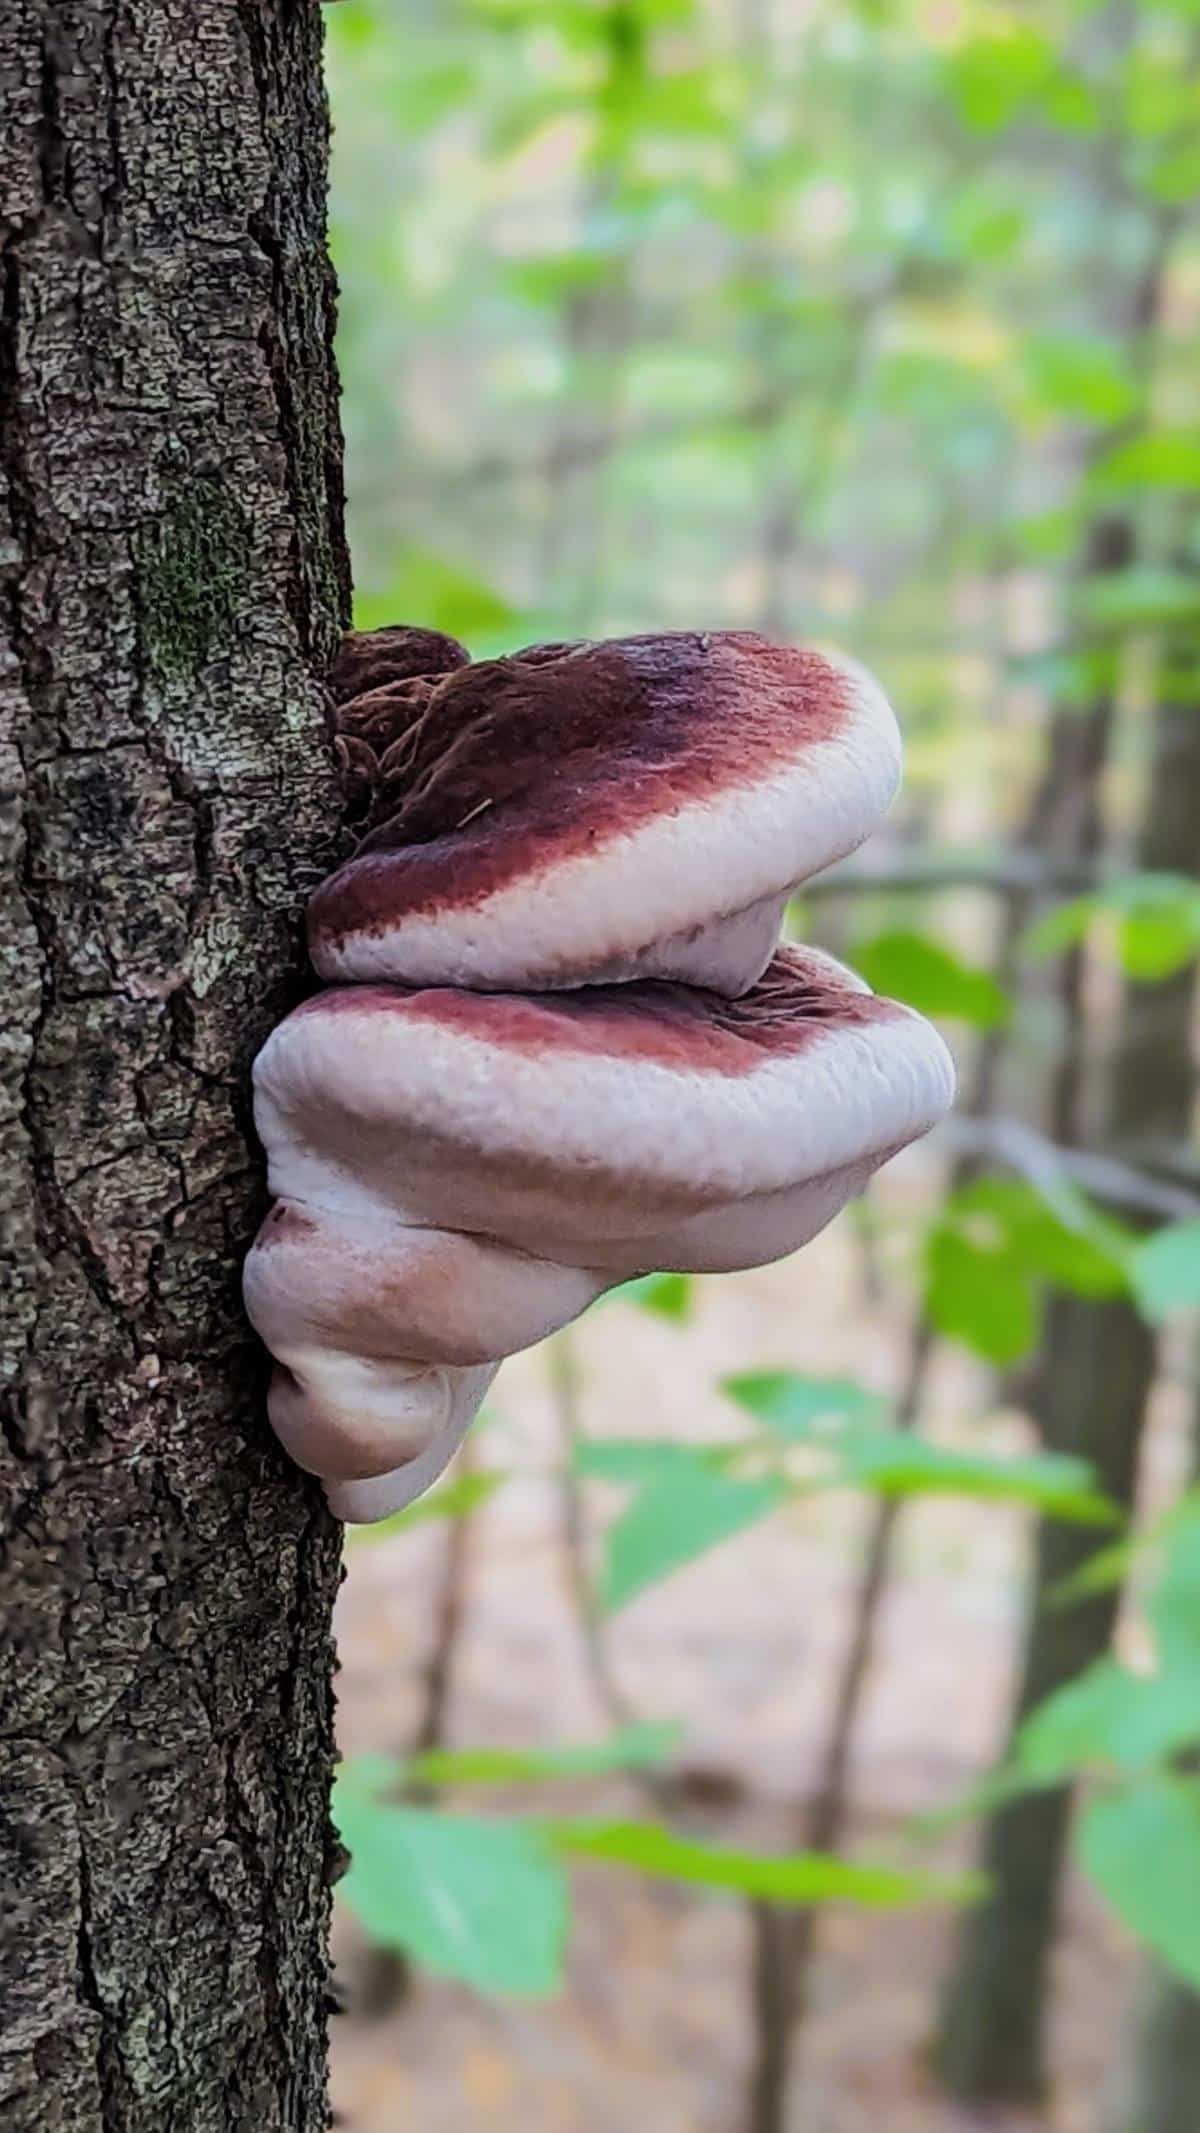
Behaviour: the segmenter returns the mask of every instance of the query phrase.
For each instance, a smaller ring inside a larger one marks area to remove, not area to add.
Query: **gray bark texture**
[[[7,2133],[312,2133],[325,2126],[326,1933],[332,1863],[330,1610],[338,1576],[338,1537],[317,1493],[276,1452],[264,1418],[265,1365],[239,1309],[239,1263],[265,1203],[261,1163],[249,1129],[248,1066],[258,1043],[305,987],[299,916],[306,887],[329,865],[340,835],[321,684],[347,605],[330,282],[324,237],[327,128],[316,0],[2,0],[0,7],[0,945],[0,1830],[5,1858],[0,1957],[0,2122]]]

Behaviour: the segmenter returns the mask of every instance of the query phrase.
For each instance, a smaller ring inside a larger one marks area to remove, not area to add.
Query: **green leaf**
[[[370,48],[378,42],[378,26],[374,19],[374,12],[367,0],[344,0],[336,15],[330,17],[325,30],[328,57],[334,57],[340,45],[349,53]]]
[[[969,1901],[981,1893],[978,1876],[944,1879],[855,1864],[822,1853],[802,1853],[782,1857],[750,1853],[683,1838],[656,1824],[581,1820],[548,1824],[549,1833],[563,1850],[631,1868],[650,1877],[688,1882],[782,1904],[807,1906],[841,1900],[876,1908],[888,1908],[933,1900]]]
[[[927,1240],[925,1307],[931,1321],[942,1334],[959,1340],[989,1361],[1001,1367],[1013,1364],[1033,1348],[1039,1330],[1039,1312],[1031,1276],[1009,1248],[977,1244],[953,1224],[939,1223]]]
[[[1093,628],[1121,632],[1153,629],[1191,623],[1200,618],[1200,584],[1195,575],[1161,568],[1141,567],[1090,578],[1080,590],[1076,604],[1080,618]]]
[[[1128,416],[1138,404],[1138,392],[1123,351],[1116,345],[1088,336],[1034,336],[1025,343],[1025,352],[1037,397],[1048,410],[1100,424],[1115,424]]]
[[[674,1473],[690,1474],[699,1462],[719,1468],[729,1456],[745,1448],[734,1442],[700,1448],[671,1439],[638,1439],[598,1438],[583,1439],[575,1446],[572,1463],[576,1471],[589,1478],[619,1483],[642,1483],[661,1479],[668,1483]]]
[[[1097,1593],[1119,1589],[1150,1555],[1159,1557],[1162,1565],[1148,1609],[1159,1634],[1159,1648],[1166,1661],[1171,1645],[1182,1637],[1190,1666],[1200,1639],[1200,1593],[1196,1588],[1200,1573],[1200,1490],[1193,1489],[1135,1532],[1093,1554],[1077,1571],[1054,1587],[1051,1596],[1054,1605],[1066,1605]]]
[[[1079,135],[1099,132],[1104,122],[1104,107],[1091,86],[1080,77],[1057,75],[1046,84],[1041,101],[1046,116],[1062,132]]]
[[[1200,948],[1200,898],[1192,910],[1164,907],[1157,911],[1147,910],[1123,920],[1119,935],[1119,957],[1121,965],[1129,976],[1142,983],[1161,982],[1185,969]]]
[[[852,960],[875,991],[895,997],[926,1014],[960,1019],[979,1029],[992,1029],[1008,1021],[1012,1002],[989,972],[967,964],[944,944],[927,935],[904,929],[893,929],[855,946]]]
[[[401,1774],[405,1785],[442,1786],[477,1783],[539,1782],[596,1776],[618,1771],[656,1767],[665,1762],[677,1747],[683,1728],[676,1722],[636,1722],[622,1728],[601,1742],[525,1750],[490,1747],[431,1751],[405,1762]]]
[[[1059,907],[1030,930],[1025,945],[1035,956],[1056,953],[1086,938],[1096,921],[1105,920],[1113,927],[1118,959],[1127,974],[1140,982],[1159,982],[1185,969],[1200,949],[1200,885],[1189,876],[1159,872],[1142,872],[1123,876],[1091,895],[1075,899]]]
[[[1157,200],[1171,204],[1190,205],[1200,193],[1200,139],[1193,138],[1180,145],[1159,151],[1150,157],[1142,172],[1142,183]]]
[[[722,1389],[784,1441],[810,1446],[827,1453],[832,1463],[822,1486],[856,1486],[895,1497],[927,1493],[952,1493],[1025,1503],[1076,1523],[1110,1524],[1115,1513],[1095,1487],[1093,1471],[1086,1461],[1052,1453],[1004,1460],[940,1445],[910,1431],[876,1426],[884,1403],[852,1379],[807,1377],[791,1372],[764,1372],[723,1380]]]
[[[1197,1706],[1200,1710],[1200,1491],[1192,1490],[1169,1512],[1162,1527],[1166,1550],[1162,1573],[1149,1605],[1150,1619],[1156,1634],[1160,1662],[1165,1671],[1186,1674]]]
[[[1200,486],[1200,431],[1155,429],[1116,445],[1094,469],[1088,484],[1094,495],[1110,497],[1148,490],[1193,490]]]
[[[360,591],[355,601],[355,628],[367,630],[401,621],[434,628],[465,639],[489,638],[512,627],[518,612],[493,588],[464,569],[427,550],[412,546],[402,551],[393,562],[386,586],[377,591]]]
[[[1130,1270],[1132,1284],[1140,1309],[1153,1324],[1162,1324],[1179,1312],[1191,1312],[1200,1307],[1200,1219],[1171,1224],[1158,1230],[1131,1253]]]
[[[694,1293],[694,1278],[684,1273],[651,1273],[626,1283],[611,1293],[614,1299],[630,1302],[649,1313],[677,1322],[686,1322],[691,1316]]]
[[[1059,954],[1083,941],[1089,932],[1102,905],[1099,896],[1088,895],[1070,899],[1058,905],[1027,930],[1022,945],[1031,956],[1040,959]]]
[[[698,67],[653,74],[641,84],[641,93],[627,111],[629,126],[642,138],[652,138],[654,134],[727,137],[733,117],[723,85],[723,70]]]
[[[1094,1551],[1078,1569],[1055,1584],[1048,1593],[1049,1603],[1056,1608],[1070,1606],[1095,1595],[1121,1589],[1139,1552],[1139,1541],[1131,1535]]]
[[[1091,1767],[1141,1768],[1155,1763],[1200,1739],[1200,1674],[1187,1677],[1177,1674],[1135,1676],[1110,1658],[1103,1658],[1045,1700],[1024,1723],[1018,1737],[1016,1758],[1019,1771],[1038,1782],[1056,1781]]]
[[[783,1370],[739,1374],[722,1379],[720,1390],[780,1438],[804,1443],[841,1427],[848,1420],[879,1414],[884,1402],[853,1379],[842,1377],[823,1377]]]
[[[1128,975],[1141,982],[1160,982],[1185,970],[1200,948],[1200,883],[1185,875],[1148,872],[1129,877],[1108,892],[1109,903],[1120,918],[1118,949],[1120,963]]]
[[[946,67],[946,87],[968,128],[981,133],[996,132],[1010,124],[1054,77],[1056,58],[1050,42],[1032,25],[1011,19],[993,22],[954,48]]]
[[[1022,1180],[986,1176],[948,1198],[931,1230],[926,1247],[927,1307],[934,1324],[998,1365],[1012,1362],[1028,1351],[1036,1336],[1039,1312],[1038,1284],[1043,1281],[1088,1298],[1103,1298],[1127,1292],[1136,1235],[1066,1183],[1037,1188]]]
[[[561,1866],[544,1836],[533,1826],[446,1814],[395,1802],[383,1797],[386,1786],[396,1782],[396,1768],[375,1757],[346,1767],[335,1789],[334,1817],[352,1862],[338,1892],[377,1944],[404,1950],[434,1974],[458,1978],[482,1993],[544,1997],[560,1985],[568,1920],[568,1895]]]
[[[421,1497],[402,1510],[369,1526],[347,1529],[346,1548],[361,1548],[433,1520],[462,1518],[468,1516],[484,1505],[507,1478],[505,1473],[492,1469],[468,1472]]]
[[[1124,1922],[1189,1984],[1200,1989],[1200,1792],[1195,1783],[1165,1775],[1096,1798],[1084,1809],[1079,1832],[1079,1850],[1086,1871]]]
[[[940,1445],[917,1433],[900,1431],[852,1433],[837,1447],[841,1479],[891,1497],[949,1492],[981,1499],[1024,1503],[1065,1522],[1087,1525],[1111,1525],[1117,1518],[1113,1505],[1096,1489],[1093,1471],[1086,1461],[1061,1454],[1031,1454],[1024,1457],[1001,1459]]]
[[[942,1219],[959,1224],[979,1243],[1008,1251],[1015,1260],[1060,1288],[1086,1297],[1103,1298],[1124,1292],[1128,1286],[1128,1258],[1137,1235],[1098,1208],[1073,1186],[1055,1181],[1053,1199],[1026,1180],[988,1176],[975,1181],[943,1203]]]
[[[740,1480],[727,1476],[694,1454],[651,1479],[609,1531],[600,1586],[601,1604],[610,1611],[628,1602],[634,1596],[780,1507],[790,1494],[787,1483],[775,1478]]]
[[[1013,524],[1013,533],[1022,553],[1031,560],[1060,565],[1078,548],[1081,515],[1077,504],[1073,501],[1055,508],[1015,518]]]
[[[1122,71],[1125,94],[1125,124],[1133,136],[1151,140],[1176,135],[1182,130],[1192,136],[1200,118],[1200,89],[1195,81],[1193,68],[1186,64],[1186,54],[1174,40],[1155,49],[1152,43],[1131,47],[1125,57]]]
[[[561,306],[566,299],[586,291],[594,291],[613,278],[621,266],[621,254],[597,249],[581,249],[563,254],[547,254],[512,263],[505,269],[504,282],[520,300],[534,306]]]
[[[993,262],[1007,258],[1016,250],[1028,233],[1028,216],[1010,197],[985,186],[974,192],[964,188],[948,201],[935,226],[951,253],[971,261]]]

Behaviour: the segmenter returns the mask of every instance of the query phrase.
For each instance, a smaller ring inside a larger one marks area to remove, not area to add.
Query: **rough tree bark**
[[[239,1311],[238,1266],[264,1198],[249,1132],[247,1067],[256,1045],[303,986],[297,912],[338,837],[319,678],[345,614],[347,587],[324,217],[326,129],[316,0],[4,0],[0,12],[0,733],[3,1028],[0,1037],[1,1612],[0,1825],[11,1848],[0,1981],[0,2120],[8,2133],[313,2133],[327,2124],[324,2067],[331,1735],[329,1612],[338,1575],[337,1534],[318,1496],[275,1452],[263,1418],[264,1368]]]

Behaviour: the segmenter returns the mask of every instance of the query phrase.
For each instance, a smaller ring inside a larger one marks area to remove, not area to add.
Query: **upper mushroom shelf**
[[[644,977],[667,977],[735,996],[757,981],[773,953],[787,899],[804,879],[855,849],[887,811],[899,783],[900,739],[888,702],[863,670],[823,652],[773,644],[752,632],[673,633],[595,644],[538,646],[509,658],[466,667],[453,640],[410,642],[398,631],[387,644],[351,655],[349,683],[357,692],[339,708],[338,731],[371,789],[372,826],[356,853],[318,891],[309,909],[309,952],[326,980],[388,979],[486,989],[555,989]],[[414,660],[438,657],[434,674],[414,675]]]

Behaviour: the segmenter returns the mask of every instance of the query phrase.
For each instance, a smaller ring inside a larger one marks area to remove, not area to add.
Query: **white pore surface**
[[[334,982],[384,980],[485,989],[549,989],[637,976],[665,976],[735,994],[755,983],[773,949],[783,904],[795,886],[858,847],[887,811],[900,784],[901,742],[893,711],[875,681],[854,662],[830,658],[847,684],[849,710],[841,732],[825,741],[804,743],[794,760],[760,781],[724,787],[710,798],[691,802],[570,858],[550,856],[547,865],[463,907],[396,913],[335,941],[313,941],[313,961],[321,976]],[[388,854],[365,854],[357,866],[389,872]]]

